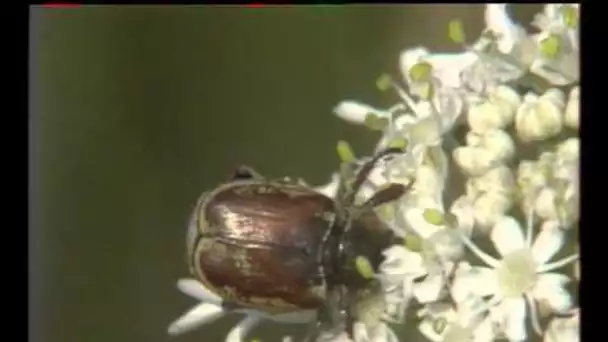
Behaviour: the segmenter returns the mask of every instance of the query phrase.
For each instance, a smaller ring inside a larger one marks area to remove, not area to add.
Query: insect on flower
[[[239,167],[231,180],[202,195],[197,204],[188,231],[187,243],[189,271],[199,283],[220,299],[223,313],[253,311],[262,312],[269,317],[311,310],[318,314],[310,335],[344,328],[349,335],[359,314],[356,303],[364,294],[379,289],[379,282],[373,277],[383,260],[382,251],[393,244],[404,243],[372,210],[377,206],[396,200],[406,193],[410,185],[390,184],[377,192],[361,204],[355,203],[358,191],[378,161],[394,153],[404,153],[400,148],[388,148],[364,163],[344,165],[335,198],[328,197],[308,186],[288,180],[267,180],[249,167]]]

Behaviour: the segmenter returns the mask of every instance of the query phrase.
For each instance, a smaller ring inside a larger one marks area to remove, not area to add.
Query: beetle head
[[[382,158],[395,153],[403,153],[403,149],[395,148],[389,148],[380,152],[362,165],[354,176],[354,180],[349,185],[347,177],[341,177],[337,193],[338,210],[344,223],[342,234],[339,244],[340,254],[340,269],[344,270],[343,282],[351,287],[362,287],[369,283],[370,276],[362,273],[357,261],[364,262],[370,273],[376,273],[383,258],[382,252],[391,245],[403,243],[403,239],[395,235],[392,229],[378,217],[374,210],[377,207],[389,203],[398,199],[408,191],[414,182],[410,182],[407,186],[396,183],[390,183],[376,192],[371,197],[361,204],[356,204],[355,200],[358,192],[376,165]]]

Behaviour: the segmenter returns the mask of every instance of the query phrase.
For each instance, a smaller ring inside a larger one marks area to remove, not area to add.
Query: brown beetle
[[[400,198],[408,189],[400,184],[391,184],[376,193],[363,204],[354,204],[356,194],[378,161],[389,154],[404,152],[399,149],[391,148],[380,153],[359,167],[351,182],[343,175],[340,180],[335,200],[307,186],[285,180],[275,181],[267,180],[248,167],[239,167],[232,180],[202,195],[197,204],[193,214],[187,240],[190,271],[208,289],[222,297],[226,308],[259,310],[272,314],[278,314],[310,309],[319,310],[318,324],[328,324],[330,329],[347,323],[349,333],[351,323],[357,318],[351,307],[352,298],[375,281],[359,273],[355,264],[356,257],[363,256],[376,272],[382,260],[382,251],[392,244],[403,242],[379,218],[372,208]]]

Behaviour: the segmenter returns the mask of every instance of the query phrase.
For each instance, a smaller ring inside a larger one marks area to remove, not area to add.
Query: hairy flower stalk
[[[357,261],[363,273],[380,281],[381,293],[350,303],[362,312],[351,333],[320,334],[319,341],[407,341],[409,337],[399,335],[398,324],[416,326],[429,341],[528,341],[541,338],[545,341],[578,341],[580,312],[567,285],[574,274],[576,287],[580,281],[578,247],[576,254],[560,255],[560,250],[579,243],[567,239],[568,230],[579,229],[579,135],[580,117],[579,54],[579,6],[575,4],[548,4],[534,19],[532,33],[512,20],[506,4],[487,4],[485,14],[486,28],[477,40],[468,43],[459,21],[451,21],[448,35],[464,49],[459,53],[434,53],[423,46],[405,49],[400,56],[401,77],[382,76],[378,82],[379,88],[396,92],[401,101],[384,109],[350,100],[339,103],[334,109],[336,115],[348,122],[362,125],[381,133],[375,151],[398,146],[405,152],[387,156],[380,161],[364,183],[358,200],[363,201],[388,183],[411,185],[410,191],[401,198],[378,208],[376,213],[406,242],[386,248],[380,268],[376,272],[363,260]],[[228,314],[221,306],[221,300],[194,280],[181,280],[178,288],[202,302],[171,325],[169,332],[175,335]],[[285,322],[312,322],[314,312],[302,312],[295,315],[271,315],[249,310],[228,335],[227,342],[246,341],[248,331],[263,319]],[[342,141],[337,149],[342,161],[357,164],[369,158],[357,158]],[[340,172],[336,172],[329,183],[316,189],[331,198],[336,195]],[[455,140],[453,133],[457,127],[466,133],[462,141]],[[530,78],[543,80],[543,84],[531,83]],[[492,241],[493,249],[487,250],[487,240]],[[551,320],[540,320],[550,314]]]

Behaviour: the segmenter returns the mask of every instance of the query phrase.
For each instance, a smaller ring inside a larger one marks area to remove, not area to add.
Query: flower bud
[[[542,165],[535,161],[522,161],[519,165],[517,172],[517,183],[519,187],[523,189],[534,188],[539,188],[543,186],[547,183],[547,176]]]
[[[507,126],[512,118],[512,109],[511,105],[503,101],[499,102],[485,101],[479,104],[473,105],[469,110],[467,116],[467,121],[471,130],[476,133],[482,134],[491,129],[501,129]]]
[[[525,96],[524,102],[517,112],[515,120],[515,125],[518,136],[524,141],[532,141],[543,140],[555,136],[561,131],[563,123],[562,112],[563,103],[560,98],[557,91],[549,91],[539,98],[535,95],[530,93]]]
[[[493,192],[497,192],[506,195],[510,195],[513,193],[515,186],[515,179],[509,167],[501,165],[490,170],[481,176],[474,178],[470,178],[467,182],[468,193],[475,198],[484,193]]]
[[[536,197],[534,204],[534,211],[541,219],[546,220],[556,220],[558,216],[557,212],[556,203],[556,193],[553,189],[546,187],[541,190]]]
[[[522,102],[521,96],[514,90],[510,87],[505,85],[499,85],[491,90],[488,95],[491,102],[495,103],[503,109],[497,113],[500,114],[505,125],[510,125],[513,121],[516,110],[518,109]]]
[[[494,226],[499,219],[504,216],[507,211],[511,208],[512,202],[509,197],[497,192],[491,192],[482,195],[475,200],[473,208],[476,222],[478,227],[484,232],[489,233],[490,229]]]
[[[481,137],[480,145],[492,154],[492,158],[495,163],[502,163],[510,160],[514,156],[515,152],[515,145],[510,135],[504,131],[497,129],[493,129],[485,132]]]
[[[573,137],[564,141],[557,146],[556,155],[558,160],[569,162],[578,162],[580,153],[580,141],[578,137]]]
[[[453,152],[453,157],[456,163],[464,172],[470,176],[478,176],[483,174],[493,167],[496,161],[492,152],[482,147],[475,147],[465,146],[456,148]]]
[[[482,141],[482,135],[478,133],[472,132],[474,131],[468,131],[465,137],[465,141],[467,146],[475,147],[479,147],[481,145]]]

